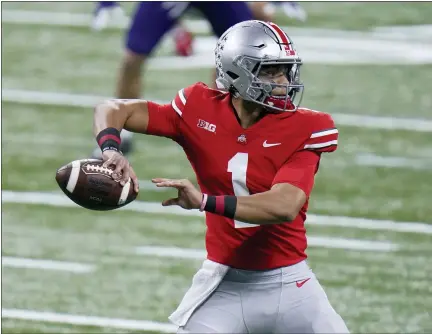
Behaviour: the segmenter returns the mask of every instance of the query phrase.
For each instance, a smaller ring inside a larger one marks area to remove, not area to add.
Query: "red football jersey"
[[[329,114],[301,108],[294,113],[268,114],[246,130],[241,127],[231,102],[230,94],[208,88],[204,83],[198,83],[179,91],[172,104],[162,105],[148,102],[149,115],[148,134],[168,137],[179,143],[183,148],[196,174],[201,191],[210,195],[230,195],[243,196],[268,191],[274,184],[287,182],[303,190],[308,199],[314,183],[314,176],[317,171],[321,152],[333,152],[337,146],[338,132],[332,119]],[[262,225],[250,224],[206,212],[206,244],[208,259],[236,268],[250,270],[265,270],[295,264],[306,258],[305,250],[307,245],[304,225],[308,203],[307,201],[294,221],[281,224]]]

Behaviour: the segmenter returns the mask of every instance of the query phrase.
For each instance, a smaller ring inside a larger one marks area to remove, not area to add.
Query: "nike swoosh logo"
[[[271,147],[281,145],[281,143],[277,143],[271,144],[267,143],[267,141],[264,141],[263,146],[264,147]]]
[[[307,279],[306,279],[302,281],[297,281],[296,284],[297,287],[300,288],[308,281],[311,279],[309,278]]]

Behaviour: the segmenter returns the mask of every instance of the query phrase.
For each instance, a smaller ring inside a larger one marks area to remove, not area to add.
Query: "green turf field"
[[[205,227],[201,217],[139,212],[132,210],[98,213],[78,208],[41,204],[49,191],[61,196],[54,179],[56,169],[73,160],[87,157],[95,146],[92,131],[92,108],[74,107],[65,104],[21,103],[17,101],[2,102],[2,191],[33,192],[38,204],[2,203],[2,252],[5,257],[75,262],[92,266],[92,271],[83,273],[3,266],[2,308],[108,318],[142,320],[165,323],[191,282],[192,275],[200,265],[200,259],[169,258],[136,254],[136,247],[151,246],[203,249]],[[364,243],[370,241],[370,249],[346,250],[312,244],[308,251],[311,265],[325,289],[334,307],[343,317],[352,333],[427,333],[432,331],[432,287],[432,227],[432,137],[430,131],[404,130],[386,130],[353,124],[339,126],[340,138],[338,151],[324,157],[311,199],[310,212],[316,215],[341,216],[345,226],[307,224],[307,236]],[[114,29],[98,33],[81,28],[2,23],[2,89],[72,94],[111,96],[114,92],[116,74],[122,52],[122,31]],[[338,113],[376,117],[414,118],[420,123],[432,122],[432,98],[430,93],[431,63],[415,65],[387,64],[381,63],[359,65],[306,63],[302,75],[306,85],[304,105],[332,113]],[[305,24],[294,24],[298,27],[330,28],[344,30],[369,30],[376,26],[404,24],[432,24],[432,5],[425,3],[354,3],[304,3],[311,19]],[[175,143],[163,138],[135,136],[136,150],[130,159],[141,181],[155,177],[193,177],[193,172],[181,149]],[[169,101],[180,88],[198,81],[210,82],[211,68],[179,69],[148,68],[143,97]],[[144,332],[143,329],[120,329],[106,323],[99,326],[47,321],[3,318],[2,329],[8,333],[108,333]],[[89,13],[93,7],[90,3],[5,3],[3,9]],[[158,202],[174,193],[141,188],[139,201]],[[408,229],[415,229],[415,222],[423,223],[422,232],[402,232],[380,220],[410,222]],[[354,221],[348,217],[366,218],[370,228],[347,224]],[[170,48],[165,45],[155,53],[161,56],[170,56]],[[374,251],[373,246],[380,244],[388,245],[391,249]],[[431,41],[423,40],[425,47],[431,47]],[[295,23],[281,19],[283,25]]]

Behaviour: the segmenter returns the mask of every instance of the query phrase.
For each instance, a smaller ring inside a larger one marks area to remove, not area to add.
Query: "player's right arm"
[[[115,99],[111,100],[107,100],[97,105],[94,110],[94,117],[93,130],[95,137],[103,130],[107,128],[114,128],[120,131],[124,129],[134,132],[146,133],[149,120],[148,101],[142,100],[130,100]]]
[[[167,137],[173,139],[179,136],[179,131],[178,126],[181,119],[186,108],[188,100],[196,84],[179,90],[172,102],[167,104],[160,104],[150,101],[135,99],[131,100],[117,99],[107,100],[97,105],[94,111],[94,121],[93,130],[95,137],[103,130],[107,128],[114,128],[120,131],[124,129],[134,132]]]
[[[113,165],[116,167],[112,178],[118,179],[122,185],[125,184],[130,176],[133,180],[137,187],[138,181],[127,159],[119,152],[120,142],[120,130],[125,129],[134,132],[168,137],[175,140],[180,137],[179,123],[186,108],[186,104],[194,85],[179,91],[171,103],[163,105],[149,101],[136,99],[132,100],[117,99],[107,100],[97,105],[94,110],[93,127],[93,132],[98,143],[101,148],[105,166]]]

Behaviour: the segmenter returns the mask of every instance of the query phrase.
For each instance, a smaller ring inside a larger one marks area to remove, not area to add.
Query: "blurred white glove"
[[[271,2],[272,5],[281,7],[285,15],[289,17],[303,22],[307,20],[307,15],[306,11],[302,8],[298,2],[290,1],[292,2],[284,2],[286,1],[280,2],[278,2],[274,1],[276,2]]]
[[[94,30],[99,31],[104,29],[111,25],[129,21],[128,18],[124,11],[117,2],[113,1],[99,1],[95,10],[93,19],[91,23],[91,28]]]

